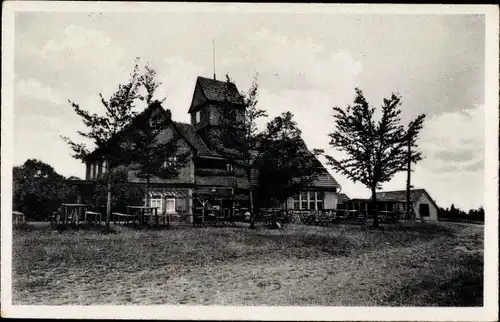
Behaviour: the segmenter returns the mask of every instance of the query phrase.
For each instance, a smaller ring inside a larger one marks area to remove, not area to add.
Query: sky
[[[413,167],[412,184],[417,188],[425,188],[440,206],[447,207],[452,204],[467,209],[483,205],[484,174],[485,52],[485,21],[482,15],[383,15],[365,14],[238,12],[213,12],[116,13],[86,13],[29,12],[15,13],[14,112],[14,165],[20,165],[30,158],[37,158],[53,166],[56,171],[66,176],[84,177],[85,165],[71,157],[71,152],[60,136],[67,136],[79,141],[77,131],[85,128],[67,100],[76,102],[89,111],[99,113],[103,110],[98,94],[108,97],[129,77],[136,56],[156,69],[162,85],[158,92],[159,97],[167,96],[162,107],[170,109],[175,120],[189,123],[188,112],[197,76],[214,77],[213,40],[215,38],[215,70],[218,80],[229,74],[241,91],[248,90],[254,77],[258,73],[259,95],[258,106],[274,117],[285,111],[292,111],[309,148],[324,148],[332,157],[341,155],[329,146],[327,134],[334,130],[332,106],[345,107],[354,100],[354,87],[360,88],[371,105],[380,108],[383,98],[395,93],[402,95],[402,117],[405,124],[420,114],[427,114],[418,143],[425,158]],[[369,190],[361,184],[357,184],[329,169],[349,197],[369,197]],[[383,186],[383,190],[405,189],[406,173],[400,173]]]

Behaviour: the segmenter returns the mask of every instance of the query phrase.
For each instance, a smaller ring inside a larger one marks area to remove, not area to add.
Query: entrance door
[[[429,217],[430,213],[429,209],[429,205],[427,204],[420,204],[419,207],[419,211],[420,217]]]

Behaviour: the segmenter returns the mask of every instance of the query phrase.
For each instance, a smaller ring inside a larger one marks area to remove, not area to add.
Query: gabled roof
[[[336,188],[341,188],[340,184],[337,182],[324,166],[312,152],[308,149],[306,144],[305,143],[302,138],[301,142],[303,147],[303,148],[307,150],[312,158],[314,158],[313,164],[314,163],[316,167],[318,167],[322,169],[316,179],[314,180],[313,181],[311,185],[314,186],[331,188],[335,187]]]
[[[348,201],[351,199],[344,193],[339,193],[338,198],[339,202]]]
[[[377,200],[382,201],[406,201],[406,190],[398,190],[394,191],[386,191],[376,192],[376,194]],[[413,202],[419,199],[424,190],[425,189],[415,189],[410,191],[410,198],[412,202]]]
[[[311,185],[313,186],[331,188],[335,187],[336,188],[340,188],[340,184],[336,181],[330,173],[325,169],[325,171],[321,174],[314,180],[313,181]]]
[[[321,169],[316,173],[318,173],[316,177],[312,181],[308,187],[335,188],[341,188],[341,186],[328,171],[324,166],[313,153],[308,148],[303,139],[302,138],[298,141],[299,149],[301,149],[308,155],[312,158],[312,162],[313,166]],[[299,181],[298,177],[296,180]]]
[[[391,201],[406,202],[406,190],[397,190],[393,191],[385,191],[377,192],[376,195],[378,201]],[[413,202],[417,201],[424,193],[437,209],[438,207],[435,202],[427,192],[425,189],[411,189],[410,192],[410,200]]]
[[[133,128],[134,124],[136,124],[141,118],[148,117],[152,112],[153,114],[154,109],[158,109],[166,118],[169,118],[167,111],[163,109],[160,102],[154,101],[146,107],[143,111],[139,113],[126,125],[117,133],[110,138],[108,142],[108,146],[114,144],[113,142],[118,142],[121,138],[123,136],[129,131]],[[83,161],[89,160],[90,161],[96,158],[99,158],[102,152],[102,149],[96,147]]]
[[[215,152],[210,150],[198,134],[193,126],[190,124],[178,122],[173,122],[174,127],[178,130],[179,133],[189,144],[195,148],[200,156],[215,156],[221,156]]]
[[[201,90],[208,101],[217,102],[223,102],[227,100],[232,103],[241,105],[244,104],[242,95],[239,92],[235,84],[233,83],[228,83],[225,81],[216,80],[204,77],[198,76],[196,86],[200,86]],[[192,108],[188,111],[191,112]]]

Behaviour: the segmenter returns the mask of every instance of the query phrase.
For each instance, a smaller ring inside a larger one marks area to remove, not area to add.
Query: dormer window
[[[196,124],[200,123],[201,119],[201,112],[199,111],[198,110],[195,114],[195,122]]]
[[[173,157],[169,157],[165,162],[164,160],[163,167],[165,169],[170,168],[175,166],[177,162],[177,157],[175,156],[171,156]]]

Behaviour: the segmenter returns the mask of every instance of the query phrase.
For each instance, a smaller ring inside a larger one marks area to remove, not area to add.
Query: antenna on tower
[[[213,75],[214,80],[216,80],[215,65],[215,41],[213,38],[213,65],[214,77]]]

